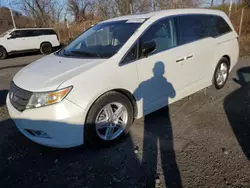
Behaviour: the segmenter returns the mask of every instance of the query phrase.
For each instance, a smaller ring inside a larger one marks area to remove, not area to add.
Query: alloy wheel
[[[97,133],[100,138],[104,140],[113,140],[115,139],[122,134],[127,125],[128,119],[128,112],[126,108],[123,104],[115,102],[114,103],[110,103],[103,107],[98,114],[95,123]]]

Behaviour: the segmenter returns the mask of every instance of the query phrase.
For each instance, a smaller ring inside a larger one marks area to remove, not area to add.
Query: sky
[[[0,0],[0,6],[10,7],[10,3],[11,5],[11,6],[13,9],[21,12],[19,5],[16,5],[16,2],[15,4],[13,0]]]

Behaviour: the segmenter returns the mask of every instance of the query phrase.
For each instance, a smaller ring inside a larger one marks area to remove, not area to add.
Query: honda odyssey
[[[80,145],[87,141],[97,146],[109,145],[114,143],[127,134],[135,118],[140,118],[148,114],[213,84],[216,89],[221,89],[226,83],[229,73],[238,60],[239,51],[238,36],[226,14],[220,11],[203,9],[179,9],[177,10],[168,10],[143,14],[130,15],[116,18],[101,22],[86,31],[62,49],[55,53],[38,60],[23,68],[14,76],[6,102],[10,116],[15,122],[20,132],[33,141],[50,147],[70,147]]]

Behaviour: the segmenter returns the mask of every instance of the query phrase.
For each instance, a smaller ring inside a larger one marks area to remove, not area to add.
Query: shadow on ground
[[[26,52],[19,53],[8,55],[7,59],[8,58],[9,59],[21,57],[28,56],[32,56],[41,54],[39,50],[38,51]],[[55,47],[53,48],[53,52],[51,53],[53,53],[62,48],[64,46],[58,46],[60,47]]]
[[[6,103],[6,98],[9,90],[1,90],[0,93],[0,107],[5,105]]]
[[[146,187],[151,188],[160,186],[164,186],[176,188],[182,187],[182,184],[179,169],[176,160],[173,142],[173,131],[168,106],[146,116],[144,123],[143,148],[135,146],[129,134],[124,141],[109,148],[98,149],[86,145],[70,149],[55,149],[41,146],[30,141],[19,133],[12,120],[8,119],[0,122],[0,187],[19,187],[25,185],[25,187],[65,187],[69,188],[78,187],[117,187],[121,188],[136,187]],[[160,98],[160,103],[163,107],[169,103],[169,98],[175,97],[175,90],[171,83],[164,77],[165,67],[162,62],[156,62],[153,70],[153,77],[141,83],[139,87],[135,90],[135,95],[138,96],[137,100],[142,100],[144,109],[153,102]],[[62,123],[56,122],[42,121],[22,119],[22,123],[32,125],[39,124],[48,125],[52,123],[59,126]],[[161,174],[158,174],[158,163],[162,167]],[[156,184],[156,180],[160,179],[160,175],[162,181]],[[67,125],[71,127],[76,125]],[[139,149],[139,152],[133,152]],[[4,105],[5,101],[0,104]]]
[[[153,76],[147,80],[142,81],[134,93],[134,96],[137,96],[137,100],[142,100],[144,114],[147,114],[147,109],[151,109],[156,103],[158,108],[159,106],[165,107],[148,115],[144,119],[144,129],[143,142],[142,161],[146,163],[144,173],[145,171],[149,174],[148,179],[149,182],[154,182],[149,178],[154,176],[158,179],[159,173],[157,170],[158,164],[159,162],[161,164],[162,172],[162,182],[169,188],[177,188],[182,187],[182,183],[178,165],[177,164],[174,147],[173,138],[173,133],[171,120],[168,106],[170,98],[174,98],[176,96],[176,92],[172,84],[165,77],[165,66],[163,62],[160,61],[155,63],[153,70]],[[148,183],[149,187],[154,187],[155,185]],[[149,140],[147,134],[152,135]]]
[[[42,54],[38,51],[34,51],[36,52],[30,52],[20,53],[8,55],[7,59],[8,58],[9,59],[23,57],[28,56],[32,56]]]
[[[0,67],[0,71],[1,70],[12,68],[20,68],[24,67],[30,63],[25,63],[27,64],[14,65],[10,66]]]
[[[98,149],[86,144],[82,146],[69,149],[59,149],[51,148],[39,145],[32,142],[19,133],[12,120],[8,119],[0,123],[1,136],[0,141],[0,187],[19,187],[23,185],[26,187],[65,187],[69,188],[74,187],[127,187],[140,187],[144,186],[143,182],[137,181],[141,179],[140,164],[134,152],[133,144],[130,136],[127,136],[125,140],[118,144],[109,148]],[[34,124],[34,121],[28,120],[23,120],[27,124]],[[41,123],[50,123],[52,122],[39,122]],[[53,122],[53,124],[57,124],[57,122]]]
[[[250,160],[250,67],[246,67],[239,69],[237,72],[238,79],[233,79],[236,83],[240,84],[241,88],[238,89],[233,92],[226,97],[224,101],[224,108],[228,119],[239,144],[246,157]]]

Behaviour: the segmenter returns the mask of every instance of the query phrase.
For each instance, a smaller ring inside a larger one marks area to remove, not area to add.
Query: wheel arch
[[[231,66],[231,59],[229,55],[223,55],[222,58],[226,58],[228,60],[229,66],[229,70]]]
[[[4,48],[4,49],[7,53],[7,49],[2,45],[0,45],[0,47]]]
[[[42,42],[40,45],[40,49],[42,45],[46,43],[48,43],[52,46],[51,42],[47,41]]]
[[[133,109],[133,113],[134,117],[137,117],[138,109],[135,97],[134,96],[131,92],[125,89],[119,88],[115,89],[112,89],[105,92],[100,95],[94,99],[94,100],[90,105],[87,110],[86,117],[87,117],[91,108],[96,101],[101,97],[106,94],[110,92],[115,92],[119,93],[123,95],[131,102]]]

